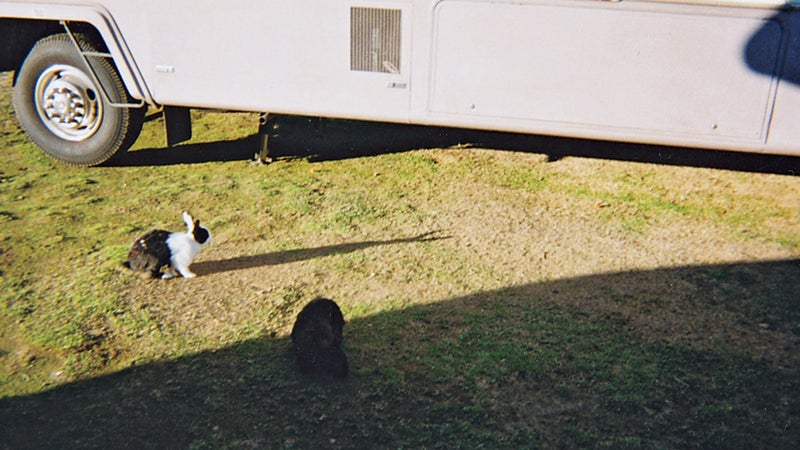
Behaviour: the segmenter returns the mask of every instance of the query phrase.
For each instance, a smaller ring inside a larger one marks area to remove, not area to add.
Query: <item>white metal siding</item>
[[[497,118],[520,119],[554,125],[567,125],[596,129],[628,130],[631,134],[646,133],[674,138],[686,137],[709,138],[731,142],[764,143],[775,90],[774,71],[777,65],[782,34],[779,24],[757,18],[683,14],[603,8],[445,0],[437,8],[435,27],[435,63],[430,108],[434,112]],[[758,30],[762,31],[761,61],[773,69],[768,74],[756,73],[746,65],[744,54],[748,41]],[[497,32],[497,23],[504,23],[502,32]]]

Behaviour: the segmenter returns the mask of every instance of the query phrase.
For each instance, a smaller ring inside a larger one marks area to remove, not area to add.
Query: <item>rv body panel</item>
[[[800,154],[800,128],[796,124],[799,80],[786,75],[797,70],[798,13],[756,8],[740,8],[664,3],[620,2],[480,2],[464,0],[441,0],[434,12],[432,61],[427,108],[429,120],[472,128],[481,123],[501,124],[497,129],[566,136],[745,151]],[[504,24],[502,33],[492,32],[500,22]],[[476,37],[464,40],[464,30]]]
[[[328,2],[316,0],[273,0],[254,7],[252,2],[241,0],[221,2],[211,0],[158,2],[151,0],[152,7],[160,12],[149,18],[150,42],[148,79],[158,103],[227,109],[369,118],[373,120],[407,121],[409,104],[408,74],[410,70],[410,45],[402,46],[401,64],[392,73],[351,70],[351,8],[357,7],[357,3]],[[371,7],[402,12],[402,29],[398,35],[410,36],[410,3],[390,2],[366,2]],[[187,15],[187,11],[205,11],[205,13]]]
[[[565,6],[563,2],[551,5],[477,3],[463,0],[441,1],[435,13],[435,35],[430,102],[430,112],[495,119],[524,120],[540,130],[564,130],[582,128],[588,132],[605,130],[675,140],[693,139],[756,146],[765,144],[777,84],[774,76],[755,73],[747,65],[742,54],[749,38],[761,29],[766,29],[762,57],[772,73],[776,72],[783,33],[779,24],[764,18],[698,14],[689,15],[666,11]],[[474,40],[463,40],[464,28],[482,38]],[[505,25],[504,33],[492,33],[498,22]]]
[[[81,4],[57,1],[37,3],[0,0],[0,17],[85,21],[96,27],[106,42],[132,96],[155,105],[282,113],[461,127],[743,151],[800,154],[800,126],[796,125],[800,104],[800,12],[795,4],[772,0],[685,1],[499,0],[357,0],[334,2],[319,0],[226,1],[198,0],[145,1],[110,0]]]

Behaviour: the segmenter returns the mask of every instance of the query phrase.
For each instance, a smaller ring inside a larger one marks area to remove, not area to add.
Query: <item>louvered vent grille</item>
[[[352,71],[362,71],[392,73],[399,73],[400,68],[401,42],[401,11],[397,9],[388,9],[353,7],[351,11],[351,59],[350,66]]]

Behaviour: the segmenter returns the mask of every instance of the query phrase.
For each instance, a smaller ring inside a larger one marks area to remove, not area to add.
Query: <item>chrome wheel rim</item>
[[[74,142],[83,141],[94,135],[99,128],[103,115],[102,103],[94,84],[84,72],[72,66],[66,65],[53,65],[43,71],[36,82],[35,93],[36,110],[39,117],[46,127],[54,134],[63,139]]]

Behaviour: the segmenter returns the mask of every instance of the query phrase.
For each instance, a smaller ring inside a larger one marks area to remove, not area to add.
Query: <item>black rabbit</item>
[[[302,373],[343,378],[347,376],[349,368],[347,358],[341,347],[343,326],[345,322],[339,306],[332,300],[324,298],[316,298],[307,304],[298,315],[291,334],[298,369]]]

